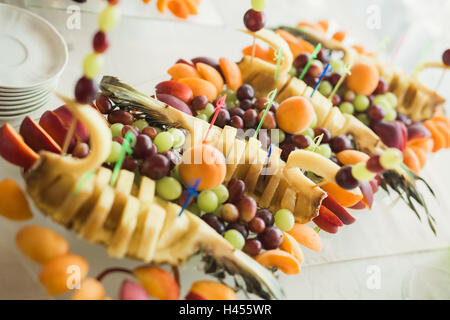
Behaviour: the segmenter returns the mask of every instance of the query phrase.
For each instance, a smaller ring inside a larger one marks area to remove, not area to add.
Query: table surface
[[[300,275],[279,277],[289,299],[450,299],[450,199],[448,190],[450,151],[444,151],[431,156],[422,174],[436,191],[436,199],[423,189],[431,211],[438,223],[438,236],[433,235],[425,222],[420,222],[401,201],[383,192],[377,193],[374,210],[355,212],[357,223],[343,228],[336,236],[320,233],[324,246],[322,253],[315,253],[305,248],[305,262]],[[130,14],[122,19],[120,28],[112,32],[111,47],[107,54],[104,74],[114,75],[148,93],[152,93],[155,82],[169,77],[164,76],[168,67],[181,57],[188,58],[199,56],[225,56],[238,60],[243,47],[251,42],[249,37],[235,30],[242,27],[242,16],[251,1],[204,0],[206,4],[195,21],[181,22],[167,16],[155,18]],[[365,23],[372,1],[343,0],[338,2],[321,0],[307,1],[279,0],[269,2],[267,10],[270,25],[293,24],[301,20],[314,20],[332,17],[328,12],[334,12],[332,23],[352,32],[355,39],[364,39],[364,45],[375,50],[378,44],[389,35],[390,43],[383,52],[387,59],[391,56],[404,30],[408,30],[406,40],[395,60],[396,64],[408,71],[421,59],[439,59],[439,53],[450,46],[449,23],[446,19],[450,13],[450,1],[430,0],[424,8],[421,1],[377,2],[382,13],[380,29],[370,31]],[[48,299],[37,278],[40,267],[26,259],[16,247],[14,241],[15,234],[23,225],[0,218],[0,299]],[[84,12],[81,17],[81,30],[71,30],[66,27],[67,11],[47,8],[32,7],[32,11],[49,20],[65,38],[69,46],[70,60],[58,86],[58,92],[72,95],[74,84],[80,75],[83,56],[90,51],[91,37],[95,29],[96,15]],[[58,231],[69,240],[73,251],[86,257],[91,264],[91,274],[95,275],[109,266],[136,266],[137,262],[127,259],[117,260],[107,257],[106,251],[102,246],[88,244],[71,233],[56,225],[35,210],[35,219],[25,224],[41,224]],[[194,280],[207,278],[199,272],[199,261],[194,259],[181,269],[182,293],[186,291]],[[0,179],[10,177],[21,181],[19,170],[0,159]],[[105,281],[108,292],[114,297],[122,277],[113,276]],[[37,119],[43,111],[57,107],[60,103],[55,97],[47,106],[31,116]],[[438,73],[425,74],[424,80],[431,86],[436,86]],[[450,76],[442,84],[441,91],[449,95]],[[6,0],[2,2],[24,5],[24,0]],[[402,12],[395,19],[391,12]]]

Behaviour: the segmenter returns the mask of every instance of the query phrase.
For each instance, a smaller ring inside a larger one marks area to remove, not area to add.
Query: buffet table
[[[354,212],[357,222],[340,230],[335,236],[320,232],[323,242],[323,251],[317,254],[305,248],[305,261],[301,274],[295,277],[280,275],[280,280],[289,299],[450,299],[450,199],[448,190],[450,150],[432,156],[422,174],[436,192],[435,199],[422,187],[430,211],[437,220],[437,237],[432,233],[425,221],[420,222],[407,206],[395,197],[382,192],[377,194],[373,211]],[[195,23],[180,22],[173,19],[151,19],[129,16],[122,19],[120,27],[111,34],[114,40],[108,53],[104,73],[114,75],[144,92],[151,93],[154,84],[165,77],[166,69],[178,59],[207,54],[211,56],[226,56],[236,59],[241,55],[240,50],[250,42],[249,37],[235,30],[242,27],[241,17],[248,4],[240,1],[203,0],[211,3],[205,5],[203,15],[215,17],[214,21],[198,19]],[[14,242],[15,232],[24,225],[0,219],[0,299],[47,299],[44,289],[39,285],[37,277],[39,266],[31,262],[19,252]],[[81,13],[81,29],[67,29],[66,22],[68,15],[67,11],[33,7],[29,9],[42,16],[55,26],[69,45],[69,62],[60,80],[58,91],[71,96],[74,84],[79,77],[83,56],[88,51],[97,16],[90,13]],[[301,19],[313,19],[330,16],[332,12],[340,12],[339,21],[347,23],[346,28],[364,23],[357,13],[365,15],[366,1],[339,1],[339,8],[334,8],[334,1],[326,5],[329,13],[323,11],[325,1],[284,1],[269,1],[268,9],[270,25],[293,23]],[[427,39],[422,38],[422,43],[432,41],[429,58],[437,57],[442,48],[450,43],[449,34],[445,40],[438,31],[450,29],[450,22],[440,18],[450,15],[448,1],[442,1],[443,12],[436,11],[435,21],[440,21],[439,28],[427,29],[430,10],[423,14],[424,23],[409,23],[419,12],[410,8],[395,24],[400,29],[408,25],[409,35],[404,46],[396,58],[396,65],[410,69],[421,56],[413,35],[422,31],[429,32]],[[130,260],[117,260],[107,257],[106,250],[98,245],[91,245],[53,223],[35,210],[35,218],[25,224],[38,224],[52,228],[68,239],[74,252],[82,254],[92,264],[90,273],[95,274],[109,266],[135,266],[138,262]],[[187,289],[192,281],[200,277],[198,260],[194,258],[181,271],[182,288]],[[353,32],[355,36],[368,33],[365,37],[367,44],[373,47],[394,27],[387,26],[379,30],[369,30],[365,27]],[[20,181],[20,170],[0,159],[0,180],[9,177]],[[54,108],[62,103],[53,97],[46,107],[31,115],[36,120],[47,109]],[[107,288],[117,288],[120,279],[112,277],[105,282]],[[355,18],[351,23],[344,16],[352,5]],[[443,83],[441,88],[450,88],[450,75]],[[2,2],[25,5],[23,1],[11,0]],[[430,85],[434,84],[436,75],[429,75]],[[394,51],[396,39],[394,34],[391,47]],[[387,11],[383,19],[389,20]],[[307,11],[312,15],[305,17]]]

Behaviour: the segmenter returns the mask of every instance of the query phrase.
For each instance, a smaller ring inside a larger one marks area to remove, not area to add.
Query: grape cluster
[[[323,72],[325,68],[324,68],[329,62],[334,72],[331,75],[326,77],[319,85],[319,92],[326,96],[330,94],[334,86],[338,81],[340,77],[338,73],[335,71],[335,64],[331,63],[329,59],[329,51],[323,47],[318,53],[316,59],[313,59],[303,79],[307,85],[314,88],[317,84],[319,80],[320,76]],[[293,66],[289,74],[294,77],[300,76],[311,58],[311,54],[307,53],[302,53],[296,57],[294,61]]]

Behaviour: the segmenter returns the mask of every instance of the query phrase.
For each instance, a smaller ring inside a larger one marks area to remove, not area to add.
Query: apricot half
[[[198,179],[200,179],[198,190],[202,191],[214,188],[220,185],[224,181],[226,173],[226,164],[224,155],[217,149],[208,145],[203,144],[192,147],[184,152],[181,163],[179,166],[179,173],[182,179],[185,184],[192,184]]]
[[[194,282],[186,298],[188,300],[237,300],[236,293],[231,289],[225,285],[214,281],[204,280],[206,281],[198,281]]]
[[[377,87],[379,82],[379,72],[377,68],[372,64],[363,62],[359,62],[354,65],[351,70],[351,74],[347,78],[347,85],[348,89],[354,91],[355,93],[367,96],[371,95]]]
[[[276,112],[276,119],[279,126],[282,130],[288,133],[293,134],[303,131],[309,127],[313,120],[315,112],[313,107],[310,101],[303,97],[298,96],[296,97],[292,97],[282,102]]]

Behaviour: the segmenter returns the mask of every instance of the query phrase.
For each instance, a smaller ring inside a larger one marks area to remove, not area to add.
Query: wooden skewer
[[[70,143],[74,133],[77,120],[75,117],[72,121],[68,131],[66,135],[61,154],[64,155],[66,154],[70,145]]]
[[[252,52],[251,59],[251,65],[253,65],[253,61],[256,53],[256,36],[253,34]]]

